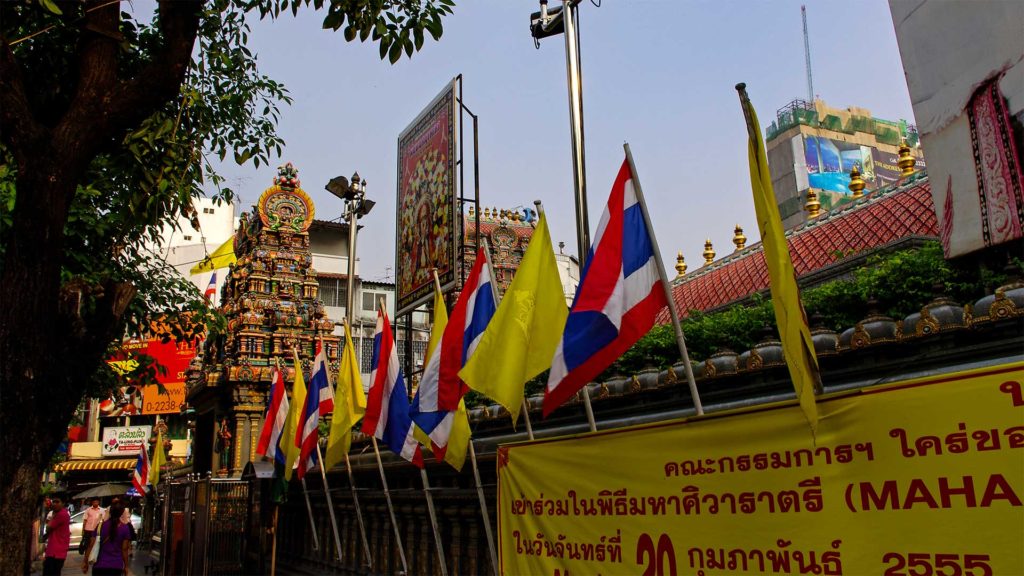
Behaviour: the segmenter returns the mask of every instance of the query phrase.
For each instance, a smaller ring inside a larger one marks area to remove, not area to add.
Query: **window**
[[[185,241],[190,241],[192,240],[192,236],[190,235],[184,235],[184,237],[183,237]]]
[[[203,211],[203,213],[206,214],[213,214],[215,213],[215,209],[213,208],[205,208],[204,206]]]
[[[377,306],[377,301],[378,293],[372,292],[364,292],[362,296],[362,307],[364,311],[368,311],[372,312],[376,310]]]
[[[344,308],[347,303],[347,295],[346,286],[341,279],[333,278],[322,278],[318,278],[319,288],[319,298],[325,306],[332,307],[339,307]]]

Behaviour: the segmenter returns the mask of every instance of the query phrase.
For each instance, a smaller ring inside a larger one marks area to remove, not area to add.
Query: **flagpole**
[[[382,483],[384,493],[389,514],[393,528],[400,557],[403,569],[403,574],[409,574],[404,547],[401,537],[400,531],[398,527],[396,517],[380,455],[376,436],[372,434],[370,435]],[[379,300],[379,308],[386,313],[386,302],[382,296]],[[388,359],[383,359],[384,362],[388,362]],[[382,361],[379,357],[378,362]]]
[[[697,415],[703,415],[704,411],[694,377],[681,325],[672,290],[667,278],[666,272],[644,197],[629,145],[628,143],[624,143],[624,149],[631,173],[634,189],[652,245],[661,283],[665,293],[677,343],[683,360],[685,373],[693,402]]]
[[[588,386],[584,385],[581,389],[584,403],[585,411],[591,432],[597,432],[596,423],[593,411]],[[581,244],[579,249],[580,253],[578,256],[580,267],[584,267],[584,251],[589,250],[589,246],[584,246]],[[542,204],[540,200],[535,200],[534,202],[540,215],[544,212]]]
[[[270,576],[275,576],[276,570],[277,535],[279,505],[275,504],[272,523],[272,537],[273,535],[272,544],[271,555]]]
[[[421,467],[420,471],[423,484],[423,488],[427,503],[428,511],[436,545],[440,570],[442,576],[447,576],[448,573],[444,556],[444,551],[437,520],[432,496],[426,469]]]
[[[337,554],[339,561],[343,559],[342,550],[339,531],[334,509],[333,502],[327,480],[322,452],[318,441],[316,444],[317,456],[325,493],[326,500],[328,507]]]
[[[491,280],[492,292],[496,308],[500,303],[500,296],[497,289],[497,280],[493,269],[493,265],[490,256],[489,244],[485,237],[481,241],[484,251],[486,262]],[[527,430],[529,440],[535,440],[529,413],[529,408],[524,395],[521,400],[522,412]],[[513,421],[513,426],[516,424]]]
[[[487,539],[490,557],[492,564],[492,571],[497,576],[498,572],[498,558],[494,538],[491,527],[489,513],[481,480],[474,445],[472,438],[469,439],[469,451],[472,464],[476,488],[483,518],[485,534]]]
[[[368,569],[373,567],[371,551],[369,545],[363,517],[354,480],[354,476],[347,451],[344,456],[346,470],[349,478],[353,501],[367,564]],[[348,319],[346,317],[345,322],[345,330],[350,333],[351,327]]]
[[[371,439],[382,482],[385,497],[396,540],[401,562],[403,567],[403,574],[408,574],[408,568],[404,549],[394,510],[379,451],[376,437],[371,434]]]
[[[313,513],[306,483],[305,478],[301,478],[300,481],[301,484],[310,522],[311,529],[313,540],[313,551],[319,551],[319,542],[316,530],[316,524],[313,517]]]
[[[317,431],[316,451],[327,503],[336,547],[337,557],[340,562],[343,558],[342,549],[339,531],[333,501],[327,479],[325,465],[322,452],[319,441],[319,431]],[[326,374],[328,386],[333,394],[333,388],[328,367],[325,362],[324,368],[329,372]],[[327,352],[321,333],[319,336],[321,350],[326,358]]]

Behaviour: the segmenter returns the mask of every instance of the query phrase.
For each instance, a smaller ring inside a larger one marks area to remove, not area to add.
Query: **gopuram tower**
[[[188,403],[196,410],[196,427],[193,448],[193,471],[201,474],[209,472],[217,476],[240,476],[246,464],[259,458],[255,453],[260,427],[270,386],[272,366],[279,361],[288,388],[294,380],[293,349],[297,351],[305,374],[308,378],[317,343],[322,338],[332,370],[337,370],[339,338],[333,335],[334,321],[326,318],[323,304],[318,298],[319,287],[312,261],[308,230],[315,214],[311,198],[301,189],[296,169],[289,163],[279,168],[273,186],[265,190],[250,213],[242,213],[234,238],[235,263],[231,266],[221,291],[220,310],[226,322],[219,334],[212,330],[188,376]]]

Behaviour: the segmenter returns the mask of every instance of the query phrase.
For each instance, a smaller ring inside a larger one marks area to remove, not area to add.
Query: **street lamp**
[[[337,197],[345,201],[346,210],[342,217],[347,218],[349,227],[346,318],[350,328],[353,324],[354,308],[354,289],[356,238],[358,219],[369,214],[376,202],[365,198],[366,180],[360,178],[357,172],[352,175],[351,182],[343,176],[332,178],[324,188]]]

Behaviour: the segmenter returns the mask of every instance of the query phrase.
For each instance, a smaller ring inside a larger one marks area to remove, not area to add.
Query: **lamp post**
[[[376,203],[365,198],[366,182],[355,172],[350,181],[341,175],[332,179],[325,187],[329,192],[346,202],[346,211],[343,216],[348,220],[349,230],[347,288],[346,317],[349,326],[353,326],[354,314],[354,302],[355,298],[354,289],[356,242],[358,219],[368,214]]]

